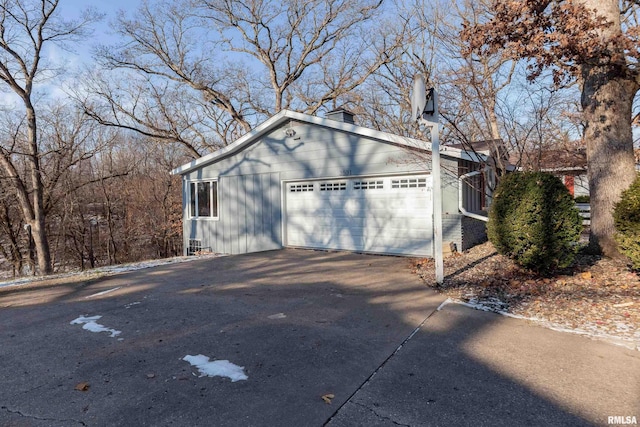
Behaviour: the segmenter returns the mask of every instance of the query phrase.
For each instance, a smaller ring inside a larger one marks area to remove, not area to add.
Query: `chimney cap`
[[[355,124],[354,119],[355,114],[349,111],[343,107],[339,107],[326,113],[325,117],[329,119],[347,123],[351,124]]]

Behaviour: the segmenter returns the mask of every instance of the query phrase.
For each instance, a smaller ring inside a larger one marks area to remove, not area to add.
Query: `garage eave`
[[[183,175],[199,168],[215,162],[220,159],[240,151],[257,139],[290,120],[295,120],[300,122],[312,124],[378,140],[412,149],[430,151],[432,145],[428,142],[380,131],[330,119],[287,110],[282,110],[241,137],[231,144],[223,148],[176,168],[171,171],[171,175]],[[475,161],[480,161],[479,156],[457,148],[441,146],[441,153],[451,157]]]

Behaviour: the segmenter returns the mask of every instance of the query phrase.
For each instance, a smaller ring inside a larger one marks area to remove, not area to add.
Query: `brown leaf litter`
[[[552,327],[572,330],[579,333],[608,338],[630,347],[640,349],[640,276],[631,271],[624,262],[591,255],[579,254],[572,266],[552,277],[543,277],[518,267],[513,261],[497,253],[491,243],[487,242],[462,253],[454,253],[444,259],[444,281],[442,285],[435,284],[434,263],[432,259],[415,260],[413,266],[415,272],[431,287],[455,300],[481,306],[492,311],[507,313],[543,322]]]

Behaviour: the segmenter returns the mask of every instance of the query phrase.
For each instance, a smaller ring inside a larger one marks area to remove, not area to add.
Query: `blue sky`
[[[114,20],[118,11],[123,10],[127,12],[134,12],[142,0],[60,0],[57,12],[62,18],[73,19],[78,17],[82,10],[89,6],[93,6],[105,15],[103,20],[93,25],[93,35],[81,43],[69,45],[72,52],[50,43],[45,49],[44,54],[47,60],[56,67],[65,69],[67,72],[55,79],[41,82],[37,90],[45,93],[52,97],[66,98],[65,85],[74,84],[74,72],[80,70],[84,64],[90,67],[93,62],[92,53],[94,46],[101,44],[109,44],[116,43],[117,39],[112,33],[108,23]],[[12,106],[20,103],[17,95],[2,85],[0,89],[0,109],[7,105]]]
[[[127,12],[133,12],[140,5],[140,0],[60,0],[59,9],[60,16],[73,19],[79,15],[80,11],[90,6],[94,7],[105,15],[102,21],[94,25],[94,32],[92,37],[86,41],[84,45],[78,49],[78,53],[82,56],[84,61],[89,61],[91,49],[95,44],[112,43],[116,41],[109,27],[109,23],[115,18],[116,14],[119,10],[123,10]]]

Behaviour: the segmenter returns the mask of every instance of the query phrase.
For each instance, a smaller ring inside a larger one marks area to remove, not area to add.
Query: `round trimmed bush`
[[[500,254],[507,256],[523,267],[541,273],[548,273],[571,264],[575,257],[582,228],[582,219],[568,190],[558,178],[550,174],[541,172],[523,172],[510,174],[504,177],[496,190],[490,210],[487,231],[488,237]]]
[[[630,187],[621,194],[621,198],[614,208],[614,222],[616,229],[614,237],[619,246],[620,252],[625,255],[631,260],[632,266],[635,270],[640,270],[640,175],[638,175]]]

